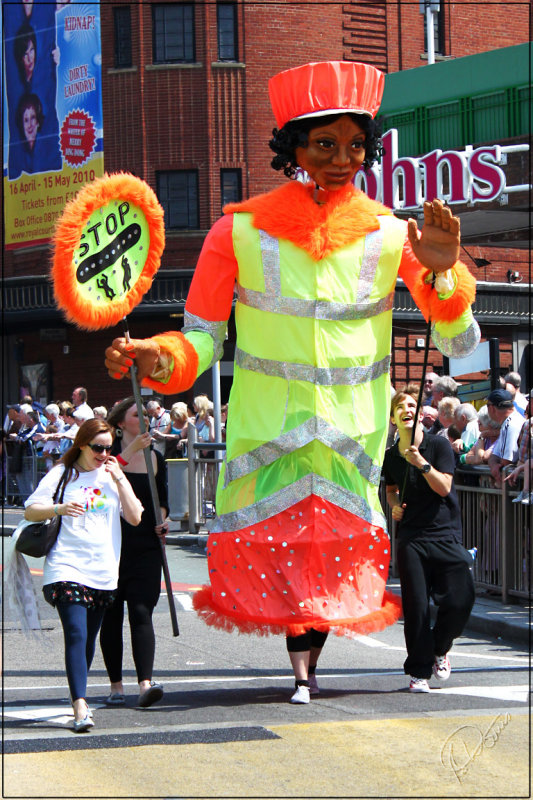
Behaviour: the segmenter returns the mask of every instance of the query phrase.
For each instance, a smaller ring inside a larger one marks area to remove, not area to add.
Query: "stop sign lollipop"
[[[54,236],[54,254],[52,272],[56,302],[69,320],[82,329],[95,330],[112,326],[118,323],[137,305],[148,290],[159,267],[165,241],[163,211],[152,189],[143,181],[131,175],[120,173],[101,178],[86,186],[66,206],[57,224]]]
[[[96,330],[114,326],[122,320],[129,339],[126,316],[141,300],[150,287],[158,269],[165,242],[163,211],[153,190],[143,181],[129,174],[119,173],[101,178],[85,186],[65,207],[54,232],[54,250],[52,273],[56,303],[63,311],[67,319],[81,329]],[[174,635],[179,635],[176,613],[164,546],[161,542],[162,563]],[[157,525],[162,521],[150,450],[145,448],[144,454]],[[141,433],[145,432],[141,398],[134,365],[130,370],[134,395],[138,411]]]

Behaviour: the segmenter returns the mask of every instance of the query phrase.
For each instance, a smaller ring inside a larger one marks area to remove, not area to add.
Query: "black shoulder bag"
[[[34,523],[25,526],[21,531],[15,543],[15,549],[24,555],[36,558],[46,556],[56,541],[60,532],[61,522],[61,516],[55,515],[52,519]],[[56,503],[61,487],[61,495],[59,499],[60,504],[62,502],[66,486],[65,478],[67,473],[66,468],[59,482],[53,497],[53,503]]]

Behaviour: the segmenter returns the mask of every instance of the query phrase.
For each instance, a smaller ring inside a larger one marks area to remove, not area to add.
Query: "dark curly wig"
[[[273,128],[273,136],[268,145],[276,154],[270,165],[276,170],[282,170],[287,177],[293,177],[298,167],[295,154],[296,147],[306,147],[308,143],[308,134],[314,128],[330,124],[348,112],[342,112],[329,115],[314,117],[309,117],[288,122],[281,129]],[[363,164],[363,169],[369,169],[372,165],[381,155],[382,150],[381,137],[381,123],[366,115],[350,113],[351,119],[366,133],[365,146],[365,158]]]

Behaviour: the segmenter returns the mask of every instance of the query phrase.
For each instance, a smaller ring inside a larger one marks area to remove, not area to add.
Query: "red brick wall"
[[[471,2],[446,2],[446,53],[456,58],[506,47],[529,41],[531,6],[530,2],[500,2],[500,0],[487,0],[482,4]]]
[[[220,214],[220,168],[242,168],[244,197],[274,188],[287,179],[270,168],[272,155],[267,143],[275,123],[268,100],[267,79],[281,70],[312,60],[363,58],[389,72],[424,65],[423,19],[416,2],[311,2],[303,4],[270,0],[238,3],[240,65],[212,65],[217,61],[216,4],[201,2],[196,3],[196,45],[198,66],[152,66],[151,8],[149,2],[131,4],[133,69],[116,71],[113,67],[113,6],[125,0],[101,4],[105,165],[107,172],[126,170],[138,175],[155,188],[157,170],[197,169],[199,174],[200,232],[169,232],[161,268],[194,267],[206,232]],[[445,1],[446,56],[458,57],[527,41],[529,28],[529,4],[507,3],[491,0],[484,4]],[[70,356],[63,356],[61,344],[39,342],[38,333],[20,331],[28,349],[37,359],[54,361],[54,395],[58,399],[69,396],[75,383],[86,383],[91,392],[91,402],[111,403],[121,394],[108,378],[102,365],[102,353],[110,337],[107,332],[87,335],[68,329]],[[508,268],[528,275],[527,252],[468,245],[470,254],[491,261],[491,266],[479,271],[464,257],[478,279],[505,281]],[[4,253],[4,277],[47,274],[50,258],[48,247]],[[415,334],[395,336],[395,368],[400,379],[406,364],[418,363],[420,354],[412,347]],[[157,321],[136,324],[135,336],[150,335],[163,327]],[[435,354],[435,367],[442,363]]]

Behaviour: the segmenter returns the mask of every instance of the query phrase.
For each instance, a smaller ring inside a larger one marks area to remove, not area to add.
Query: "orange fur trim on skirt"
[[[170,354],[174,361],[174,368],[168,383],[163,383],[148,377],[143,379],[142,385],[151,388],[160,394],[177,394],[191,387],[196,379],[199,359],[195,348],[181,332],[169,331],[150,338],[158,344],[160,348]]]
[[[67,203],[56,225],[53,240],[53,258],[51,272],[57,305],[63,310],[67,319],[82,329],[95,330],[115,325],[139,303],[151,286],[152,280],[160,265],[160,260],[165,244],[163,211],[153,190],[143,181],[127,172],[104,176],[83,187],[73,199]],[[101,306],[91,303],[79,291],[79,286],[76,276],[75,251],[79,250],[84,229],[95,211],[114,202],[129,201],[143,211],[149,230],[149,250],[140,276],[124,296]]]
[[[205,585],[193,595],[193,605],[199,617],[208,625],[227,632],[237,631],[241,633],[265,636],[276,634],[295,636],[301,635],[311,628],[347,637],[381,631],[398,620],[402,614],[401,598],[390,592],[384,592],[383,599],[383,604],[381,608],[357,620],[333,620],[329,621],[317,620],[304,625],[294,625],[272,622],[266,623],[260,618],[255,619],[245,618],[239,615],[229,616],[227,612],[219,611],[213,601],[211,585]]]

